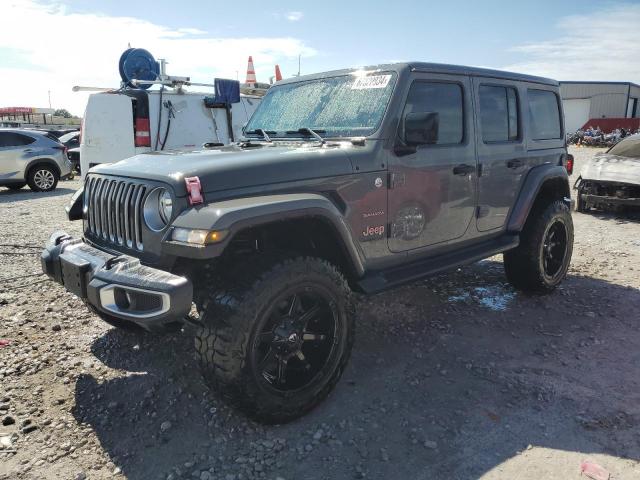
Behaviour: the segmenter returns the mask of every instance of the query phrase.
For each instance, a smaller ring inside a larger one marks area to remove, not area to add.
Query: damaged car
[[[640,134],[635,134],[626,138],[612,147],[606,152],[597,155],[588,163],[583,168],[574,186],[577,191],[576,198],[576,211],[585,212],[593,208],[622,210],[626,207],[640,207]]]

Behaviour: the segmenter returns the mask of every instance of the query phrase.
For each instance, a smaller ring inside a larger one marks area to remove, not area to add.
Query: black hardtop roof
[[[517,81],[522,81],[555,86],[559,86],[559,82],[555,80],[547,78],[511,72],[475,67],[445,64],[422,62],[405,62],[399,63],[381,64],[322,72],[298,77],[294,77],[280,81],[278,84],[294,83],[300,81],[304,81],[342,75],[352,73],[359,70],[372,71],[379,70],[400,72],[406,70],[429,73],[439,73],[465,75],[498,78]]]

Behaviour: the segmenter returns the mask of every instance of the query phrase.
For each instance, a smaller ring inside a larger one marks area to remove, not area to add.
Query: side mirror
[[[438,140],[439,124],[439,113],[435,112],[414,112],[405,114],[403,121],[404,138],[405,144],[415,146],[429,144],[436,144]]]

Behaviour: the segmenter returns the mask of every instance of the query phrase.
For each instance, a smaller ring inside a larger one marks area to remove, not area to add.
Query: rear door
[[[81,170],[84,175],[91,165],[102,163],[112,163],[132,156],[136,153],[134,141],[134,121],[132,103],[132,99],[125,95],[117,94],[102,93],[90,95],[84,117],[80,153],[82,166]]]
[[[522,109],[522,100],[523,92],[516,82],[500,79],[473,77],[476,107],[477,151],[479,166],[478,188],[477,227],[479,231],[486,232],[504,228],[511,207],[514,203],[521,184],[530,167],[526,152],[526,141],[523,134]]]
[[[398,252],[429,246],[458,239],[465,233],[474,215],[476,170],[475,148],[473,136],[471,83],[469,77],[462,75],[414,74],[406,99],[403,113],[437,113],[439,121],[438,137],[435,144],[417,146],[415,152],[397,152],[389,166],[390,173],[388,205],[390,228],[388,240],[390,251]]]

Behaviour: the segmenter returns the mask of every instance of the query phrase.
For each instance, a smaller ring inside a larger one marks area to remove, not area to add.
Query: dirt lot
[[[574,214],[576,241],[570,276],[558,291],[549,296],[533,297],[517,293],[506,284],[500,257],[383,294],[359,300],[357,342],[349,368],[329,400],[305,418],[285,426],[267,427],[255,424],[217,400],[201,382],[188,335],[140,336],[112,329],[90,314],[76,298],[39,275],[39,249],[56,227],[80,235],[81,224],[66,222],[62,208],[80,182],[62,182],[58,190],[48,194],[0,190],[0,419],[0,479],[10,479],[282,479],[367,478],[378,479],[579,479],[581,461],[590,459],[604,467],[616,479],[639,479],[640,471],[640,216],[608,214]],[[596,149],[575,149],[578,165]]]

